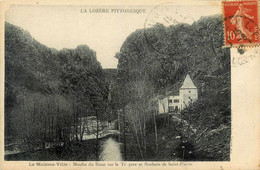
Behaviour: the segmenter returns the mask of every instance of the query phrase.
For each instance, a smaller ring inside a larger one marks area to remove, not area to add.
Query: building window
[[[170,103],[172,103],[172,100],[170,99],[167,101]]]
[[[188,92],[191,93],[191,91]]]
[[[174,103],[179,103],[179,99],[174,99]]]
[[[172,112],[174,111],[174,106],[169,106],[169,111]]]

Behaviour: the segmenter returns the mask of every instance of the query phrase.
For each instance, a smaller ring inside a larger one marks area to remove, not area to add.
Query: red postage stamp
[[[259,35],[258,4],[258,0],[247,0],[243,1],[225,1],[222,3],[223,7],[224,24],[224,28],[225,46],[229,46],[250,45],[258,45],[260,44]]]

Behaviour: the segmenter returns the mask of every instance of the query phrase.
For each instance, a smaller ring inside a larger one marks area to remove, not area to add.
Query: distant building
[[[187,73],[187,75],[182,85],[179,90],[179,95],[169,96],[159,99],[158,100],[159,114],[166,113],[173,111],[178,111],[182,110],[186,107],[191,103],[195,102],[198,98],[198,92],[197,88],[194,84],[189,75]]]
[[[46,141],[45,140],[43,144],[45,145],[43,146],[45,149],[57,147],[58,146],[63,147],[65,142],[63,141],[57,140],[57,141],[54,139],[45,139]]]
[[[83,117],[79,117],[78,120],[76,127],[75,129],[75,125],[72,125],[70,131],[71,129],[70,138],[71,142],[72,140],[76,139],[77,136],[79,140],[80,139],[85,140],[92,139],[96,138],[97,130],[98,128],[98,133],[99,137],[102,137],[102,134],[104,137],[104,134],[108,131],[117,129],[116,120],[109,120],[111,121],[103,120],[98,120],[98,126],[97,124],[97,120],[96,116],[87,116]]]

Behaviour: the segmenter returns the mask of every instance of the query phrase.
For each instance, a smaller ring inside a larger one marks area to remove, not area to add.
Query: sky
[[[50,48],[55,48],[58,50],[65,48],[73,49],[80,45],[85,44],[89,46],[92,50],[96,51],[97,59],[101,64],[103,68],[116,68],[118,62],[114,55],[121,50],[120,49],[123,43],[128,36],[137,29],[141,29],[147,26],[146,20],[155,22],[151,12],[156,11],[162,16],[166,13],[170,14],[175,13],[181,14],[172,16],[181,21],[183,16],[187,16],[193,19],[184,21],[190,24],[195,20],[197,20],[202,16],[206,16],[221,13],[221,6],[195,6],[184,6],[172,7],[175,9],[165,10],[163,5],[158,7],[150,6],[78,6],[74,5],[66,6],[34,5],[12,5],[6,13],[6,21],[12,24],[20,27],[30,32],[30,33],[36,40]],[[89,12],[90,9],[100,9],[98,8],[107,9],[145,9],[144,13],[94,13]],[[164,22],[158,19],[157,22]],[[86,9],[88,12],[84,12]]]

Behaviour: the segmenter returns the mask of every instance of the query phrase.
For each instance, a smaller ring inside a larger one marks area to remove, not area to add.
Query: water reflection
[[[102,151],[100,155],[100,160],[103,161],[122,161],[122,156],[120,150],[120,144],[117,142],[111,137],[109,138],[105,141],[104,142],[102,146]]]

